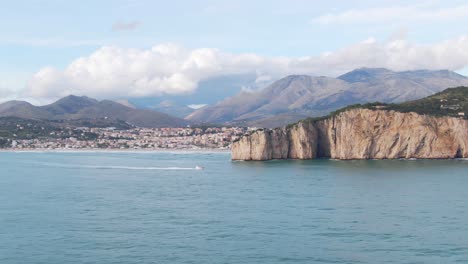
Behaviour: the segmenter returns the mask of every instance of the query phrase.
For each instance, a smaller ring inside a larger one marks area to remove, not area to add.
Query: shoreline
[[[140,154],[149,153],[169,153],[190,154],[200,153],[204,154],[215,153],[231,154],[231,149],[210,149],[206,148],[204,149],[0,149],[0,153],[136,153]],[[364,160],[373,161],[395,160],[404,161],[439,160],[455,160],[468,161],[468,158],[408,158],[386,159],[345,159],[323,158],[316,159],[274,159],[261,161],[253,160],[231,160],[231,162],[258,162],[281,161],[304,161],[319,160],[342,161],[360,161]]]
[[[258,160],[247,160],[231,159],[231,163],[232,162],[259,163],[264,163],[282,161],[308,161],[323,160],[334,161],[343,162],[364,161],[427,161],[432,160],[430,161],[445,160],[457,160],[468,161],[468,158],[406,158],[384,159],[347,159],[325,158],[316,158],[314,159],[280,159]]]
[[[229,153],[232,151],[229,149],[146,149],[86,149],[0,149],[0,153]]]

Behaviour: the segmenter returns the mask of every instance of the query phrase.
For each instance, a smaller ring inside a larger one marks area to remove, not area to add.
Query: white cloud
[[[266,82],[277,79],[289,74],[304,74],[334,76],[361,67],[384,67],[394,70],[443,69],[458,70],[468,66],[468,35],[429,45],[412,44],[400,36],[381,43],[373,37],[348,47],[314,56],[297,58],[279,57],[266,57],[250,53],[238,54],[227,53],[216,49],[204,48],[191,50],[172,44],[158,45],[146,50],[115,47],[103,47],[86,57],[78,58],[63,70],[47,67],[40,70],[30,79],[22,96],[27,97],[55,99],[69,94],[86,95],[99,98],[114,98],[156,96],[164,94],[189,94],[197,88],[199,82],[206,79],[223,75],[256,73],[258,82]]]
[[[205,48],[190,50],[171,44],[156,45],[148,50],[130,49],[115,47],[103,47],[87,57],[83,57],[75,60],[63,71],[48,67],[42,69],[35,74],[28,83],[25,94],[37,97],[58,97],[69,94],[84,94],[99,97],[107,97],[130,96],[134,97],[147,96],[155,96],[163,94],[184,94],[192,92],[201,80],[220,75],[256,72],[255,68],[267,68],[279,75],[277,68],[282,59],[269,59],[253,54],[242,54],[236,55],[222,52],[218,50]]]
[[[313,19],[312,22],[326,25],[331,24],[367,23],[394,21],[434,21],[455,20],[468,17],[468,5],[461,5],[459,6],[442,8],[432,7],[410,6],[384,7],[378,8],[356,9],[352,9],[337,13],[331,13],[319,16]]]

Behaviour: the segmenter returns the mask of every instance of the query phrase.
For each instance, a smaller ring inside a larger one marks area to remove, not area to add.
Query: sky
[[[421,69],[449,69],[468,75],[468,3],[464,1],[410,1],[365,0],[349,1],[331,0],[327,1],[299,0],[277,1],[218,0],[182,1],[159,1],[115,0],[109,1],[1,0],[0,21],[0,100],[20,99],[44,103],[69,94],[84,95],[99,98],[139,98],[193,93],[203,80],[226,75],[255,74],[256,82],[260,84],[292,74],[336,76],[359,67],[383,67],[398,71]]]

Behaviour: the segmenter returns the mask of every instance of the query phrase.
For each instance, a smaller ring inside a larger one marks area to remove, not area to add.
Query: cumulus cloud
[[[336,13],[331,13],[319,16],[313,19],[312,22],[322,24],[338,24],[361,23],[383,22],[390,21],[435,21],[454,20],[468,17],[468,5],[462,5],[458,6],[444,8],[411,6],[384,7],[380,8],[352,9]]]
[[[264,68],[277,74],[282,60],[277,58],[269,59],[253,54],[242,54],[236,55],[222,52],[216,49],[209,49],[205,48],[190,50],[171,44],[163,44],[155,46],[148,50],[130,49],[115,47],[103,47],[87,57],[78,58],[62,71],[48,67],[42,69],[33,76],[27,85],[26,94],[37,97],[47,97],[51,96],[58,97],[69,94],[85,94],[98,97],[107,97],[130,96],[134,97],[149,96],[155,96],[165,94],[184,94],[192,92],[201,80],[220,75],[246,73],[255,72],[255,68]]]
[[[200,81],[214,77],[233,74],[257,74],[257,83],[268,82],[292,74],[302,74],[335,76],[360,67],[384,67],[394,70],[443,69],[458,70],[468,66],[468,36],[461,36],[457,38],[429,45],[414,44],[400,37],[381,42],[372,38],[338,50],[314,56],[296,58],[280,57],[267,57],[249,53],[233,54],[210,48],[188,49],[172,44],[161,44],[145,50],[114,47],[103,47],[86,57],[78,58],[62,70],[46,67],[37,72],[29,81],[23,95],[38,98],[56,98],[70,94],[85,95],[101,98],[111,98],[157,96],[165,94],[175,95],[189,94],[196,89]]]
[[[130,22],[117,22],[112,25],[112,31],[131,31],[136,30],[140,25],[141,27],[141,22],[137,21],[134,21]]]

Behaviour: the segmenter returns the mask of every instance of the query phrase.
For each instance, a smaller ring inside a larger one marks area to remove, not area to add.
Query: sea
[[[4,264],[145,263],[198,263],[202,264],[243,263],[468,263],[468,160],[376,160],[350,161],[328,160],[250,162],[231,162],[229,153],[205,152],[0,152],[0,263]]]

